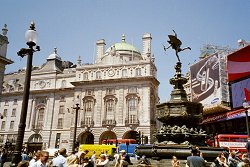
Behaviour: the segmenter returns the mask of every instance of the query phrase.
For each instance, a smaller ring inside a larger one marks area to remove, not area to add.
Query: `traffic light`
[[[136,133],[136,142],[139,144],[141,144],[141,132],[140,131]]]

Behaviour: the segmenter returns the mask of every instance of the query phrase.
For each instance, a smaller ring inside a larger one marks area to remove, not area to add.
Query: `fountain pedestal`
[[[170,79],[170,84],[174,86],[174,88],[171,93],[171,97],[170,101],[157,105],[157,119],[164,124],[162,126],[155,135],[157,140],[156,144],[169,144],[167,143],[175,144],[194,145],[205,146],[205,141],[206,133],[202,129],[198,129],[197,127],[202,117],[202,103],[191,102],[187,100],[187,96],[185,91],[183,85],[187,83],[187,79],[182,76],[181,71],[181,62],[177,62],[175,67],[176,73],[173,78]]]
[[[175,155],[179,158],[187,159],[185,158],[191,155],[190,151],[192,146],[198,146],[203,155],[206,160],[214,160],[218,155],[220,153],[226,149],[220,148],[214,148],[206,146],[205,140],[207,135],[205,131],[198,127],[202,117],[203,107],[201,103],[191,102],[187,100],[187,96],[183,86],[188,80],[182,76],[181,71],[181,62],[177,62],[175,68],[176,72],[173,78],[170,79],[170,84],[174,86],[171,95],[170,101],[163,103],[157,105],[157,118],[162,124],[161,128],[157,131],[155,135],[156,141],[153,145],[145,146],[138,146],[136,149],[136,154],[140,156],[145,155],[146,157],[163,158],[170,158]]]

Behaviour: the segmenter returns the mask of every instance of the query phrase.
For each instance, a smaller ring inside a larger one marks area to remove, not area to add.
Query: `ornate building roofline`
[[[145,77],[140,77],[124,78],[111,79],[105,80],[91,80],[83,81],[79,81],[69,82],[73,85],[75,86],[90,85],[94,85],[92,84],[98,85],[106,83],[118,83],[131,82],[146,81],[150,81],[156,85],[158,86],[160,83],[154,76],[149,76]]]

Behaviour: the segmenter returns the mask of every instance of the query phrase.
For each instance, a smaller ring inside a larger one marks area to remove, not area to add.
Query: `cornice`
[[[5,64],[10,64],[15,63],[13,61],[4,57],[0,55],[0,62],[4,63]]]
[[[107,64],[99,64],[83,65],[76,68],[76,71],[88,70],[101,68],[102,69],[118,68],[124,67],[125,65],[125,67],[139,65],[150,64],[154,66],[155,68],[155,66],[152,62],[146,61],[138,61],[134,62],[130,62],[117,64],[111,64],[113,65]]]
[[[39,94],[53,93],[55,92],[59,93],[57,92],[69,92],[75,89],[74,87],[72,88],[64,88],[52,89],[48,89],[34,90],[30,90],[30,95]],[[1,97],[7,97],[12,96],[23,95],[23,91],[17,91],[19,92],[15,91],[17,92],[11,92],[3,93],[2,92]]]
[[[78,81],[70,82],[71,84],[75,86],[90,85],[100,85],[110,83],[121,83],[132,82],[149,81],[153,82],[153,84],[158,86],[160,82],[154,77],[152,76],[147,76],[149,77],[144,77],[122,78],[111,79],[95,80]]]

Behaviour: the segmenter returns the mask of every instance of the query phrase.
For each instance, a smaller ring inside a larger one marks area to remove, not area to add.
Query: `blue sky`
[[[24,36],[25,31],[29,28],[30,22],[34,19],[39,37],[38,45],[41,47],[41,51],[34,54],[33,65],[40,65],[46,62],[46,58],[52,53],[54,47],[58,47],[58,53],[63,59],[76,63],[77,57],[80,55],[83,63],[92,63],[95,56],[95,44],[98,39],[105,39],[107,48],[112,44],[121,41],[121,35],[125,33],[127,42],[132,44],[142,51],[142,35],[147,32],[152,34],[152,51],[156,59],[155,61],[158,69],[159,91],[159,96],[162,102],[169,100],[172,87],[169,83],[169,79],[174,75],[174,66],[176,62],[176,58],[173,50],[168,50],[165,55],[162,44],[167,45],[167,35],[172,33],[173,28],[177,32],[178,36],[182,41],[183,47],[190,46],[193,50],[180,52],[180,58],[183,64],[183,74],[185,74],[190,64],[197,60],[200,54],[200,50],[204,44],[212,44],[222,46],[228,46],[232,48],[237,48],[237,39],[244,39],[250,42],[250,24],[249,20],[250,12],[250,0],[212,0],[208,1],[202,0],[178,0],[125,0],[50,0],[36,1],[26,0],[20,1],[16,0],[6,0],[1,2],[0,26],[2,27],[6,23],[8,27],[9,44],[7,57],[13,60],[15,63],[6,67],[6,73],[15,71],[26,66],[26,58],[19,58],[16,53],[20,48],[26,47]]]

